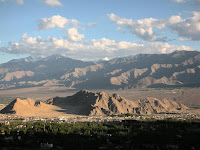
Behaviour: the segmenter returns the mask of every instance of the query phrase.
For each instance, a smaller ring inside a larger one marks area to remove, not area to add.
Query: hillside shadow
[[[53,99],[53,105],[58,107],[62,110],[56,110],[57,112],[61,112],[66,114],[81,115],[89,115],[93,108],[93,106],[96,102],[98,96],[93,93],[86,90],[85,90],[78,92],[72,96],[70,96],[63,98],[57,97]]]

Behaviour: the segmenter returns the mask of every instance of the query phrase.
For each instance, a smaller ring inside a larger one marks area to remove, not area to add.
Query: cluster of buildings
[[[122,120],[132,119],[133,120],[137,120],[154,119],[159,120],[168,119],[166,118],[181,120],[196,119],[200,119],[200,115],[198,114],[182,113],[178,114],[172,113],[164,113],[162,114],[141,115],[134,115],[128,116],[124,115],[123,117],[119,115],[111,116],[82,116],[76,117],[60,116],[52,118],[34,117],[23,117],[12,115],[0,115],[0,123],[3,124],[9,125],[11,121],[15,121],[20,120],[25,123],[26,122],[49,121],[60,122],[60,123],[64,122],[69,123],[86,122],[106,122],[115,121],[122,122]]]

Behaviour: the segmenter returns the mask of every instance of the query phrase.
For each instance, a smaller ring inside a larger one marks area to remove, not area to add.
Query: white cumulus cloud
[[[166,29],[166,28],[170,29],[173,33],[177,33],[178,36],[184,38],[182,37],[189,39],[193,41],[200,41],[200,12],[192,12],[193,17],[189,17],[185,19],[182,19],[180,15],[174,16],[172,16],[167,19],[162,19],[148,18],[132,21],[134,20],[130,19],[122,18],[114,14],[109,14],[107,15],[111,21],[112,21],[120,27],[124,27],[130,31],[133,35],[142,39],[146,41],[160,41],[165,42],[168,40],[166,36],[162,33],[155,32],[157,31],[162,31]]]
[[[147,18],[139,20],[134,21],[131,19],[122,18],[112,13],[107,15],[111,21],[112,21],[116,24],[122,27],[124,26],[126,28],[135,36],[136,36],[146,41],[154,41],[158,40],[165,41],[164,37],[156,37],[157,35],[158,34],[154,32],[153,27],[157,27],[155,28],[160,29],[164,28],[165,25],[163,21],[161,20],[156,19],[152,18]]]
[[[24,3],[24,1],[22,0],[17,0],[17,2],[19,5],[23,5]]]
[[[24,3],[24,1],[22,0],[16,0],[16,1],[19,5],[23,5]],[[0,2],[5,2],[10,1],[12,0],[0,0]]]
[[[183,0],[172,0],[173,2],[180,3],[185,3],[187,1]]]
[[[84,38],[86,37],[82,34],[79,34],[77,28],[71,28],[67,30],[68,35],[67,36],[68,39],[72,41],[80,41]]]
[[[36,44],[41,41],[42,41],[42,40],[40,36],[36,37],[29,37],[28,38],[27,33],[24,33],[21,38],[21,42],[28,44],[32,45],[30,44]]]
[[[58,0],[45,0],[44,3],[51,6],[63,6],[63,4]]]
[[[55,15],[49,18],[42,18],[39,20],[38,29],[41,30],[46,30],[52,28],[58,27],[63,28],[67,26],[69,25],[67,24],[72,24],[76,26],[78,23],[79,22],[75,19],[68,19],[59,15]]]
[[[185,19],[181,19],[175,23],[169,24],[168,26],[171,30],[175,32],[181,37],[182,37],[195,41],[200,41],[200,12],[192,12],[193,16],[194,17],[190,17]]]
[[[123,41],[117,41],[105,38],[99,39],[86,40],[76,41],[75,42],[67,39],[62,38],[58,38],[48,37],[46,39],[42,39],[40,36],[36,37],[29,37],[26,33],[22,35],[20,42],[9,42],[7,47],[0,47],[0,51],[7,53],[16,54],[40,55],[47,56],[54,54],[62,54],[72,58],[86,60],[94,60],[101,59],[106,57],[111,58],[117,57],[121,57],[143,53],[153,54],[154,53],[168,53],[172,52],[176,50],[194,50],[193,48],[182,45],[182,46],[171,45],[167,43],[151,42],[140,43]]]

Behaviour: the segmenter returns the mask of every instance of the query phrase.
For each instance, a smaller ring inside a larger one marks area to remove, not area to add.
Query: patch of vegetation
[[[133,115],[134,114],[127,113],[125,114],[120,114],[116,116],[121,117],[130,117],[128,116],[132,117]]]
[[[193,149],[200,149],[199,137],[200,139],[200,119],[192,120],[180,121],[176,119],[169,119],[161,120],[149,119],[147,120],[138,121],[134,120],[125,120],[121,122],[105,122],[77,123],[63,123],[48,121],[44,122],[42,121],[30,123],[32,122],[25,123],[17,121],[10,122],[10,125],[1,124],[0,127],[1,134],[0,137],[0,145],[10,147],[22,146],[31,147],[34,145],[39,148],[40,143],[53,143],[55,147],[61,147],[64,149],[88,149],[86,150],[95,149],[99,149],[103,147],[103,149],[150,149],[150,150],[157,149],[173,149],[174,146],[177,149],[189,149],[193,146]],[[13,137],[13,141],[6,140],[5,137]],[[22,137],[19,139],[18,137]]]

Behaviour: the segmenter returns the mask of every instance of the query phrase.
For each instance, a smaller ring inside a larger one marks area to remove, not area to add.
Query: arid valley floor
[[[150,97],[154,97],[160,99],[166,98],[174,100],[178,102],[180,102],[186,105],[200,105],[199,96],[200,98],[200,88],[165,88],[163,89],[159,88],[153,89],[155,88],[140,88],[142,89],[137,89],[117,90],[104,90],[106,89],[100,90],[89,90],[95,92],[99,91],[103,91],[109,93],[116,93],[130,100],[135,100],[141,98]],[[71,96],[72,95],[79,91],[80,90],[76,90],[65,88],[67,87],[51,86],[47,86],[45,87],[34,87],[18,89],[6,90],[0,90],[0,98],[5,97],[10,97],[17,98],[15,97],[24,98],[31,98],[37,100],[46,100],[50,98],[58,96],[61,97]]]

